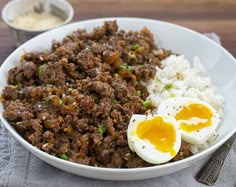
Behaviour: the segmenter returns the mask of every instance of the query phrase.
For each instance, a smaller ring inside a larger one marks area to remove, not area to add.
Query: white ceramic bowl
[[[106,18],[102,19],[98,19],[78,22],[49,31],[38,36],[25,43],[13,52],[4,62],[0,69],[0,73],[1,77],[0,82],[0,92],[7,83],[7,77],[9,69],[19,64],[19,60],[24,51],[41,50],[50,50],[52,39],[60,40],[66,35],[79,28],[85,28],[89,31],[102,24],[104,20],[112,20],[116,19],[120,28],[128,30],[138,30],[145,26],[151,30],[156,40],[163,47],[177,53],[184,54],[187,58],[191,59],[195,56],[198,56],[208,71],[215,84],[219,88],[219,92],[225,97],[225,105],[224,109],[225,117],[224,122],[218,130],[220,135],[216,142],[208,149],[198,154],[176,162],[144,168],[124,169],[100,168],[93,167],[74,163],[57,158],[41,151],[25,141],[11,126],[4,118],[0,115],[2,121],[5,126],[11,133],[22,145],[36,156],[48,163],[56,167],[69,172],[83,176],[100,179],[113,180],[134,180],[151,178],[164,175],[169,174],[190,166],[211,153],[224,143],[236,130],[236,118],[235,111],[236,101],[235,97],[236,93],[236,61],[231,54],[222,47],[204,36],[196,32],[189,29],[165,22],[145,19],[133,18]],[[1,104],[0,109],[2,115],[3,107]]]

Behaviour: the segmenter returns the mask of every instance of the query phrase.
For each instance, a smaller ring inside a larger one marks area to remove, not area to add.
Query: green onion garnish
[[[21,88],[22,85],[20,83],[16,83],[18,84],[14,87],[17,89]]]
[[[50,98],[49,96],[47,97],[46,97],[43,99],[47,102],[49,102]]]
[[[159,79],[156,80],[157,83],[161,83],[161,80]]]
[[[105,131],[104,127],[101,125],[99,125],[98,129],[99,133],[103,134]]]
[[[39,76],[43,76],[45,72],[46,69],[46,65],[41,65],[39,68]]]
[[[68,160],[68,156],[65,154],[61,155],[60,158],[64,160]]]
[[[171,98],[175,98],[173,97],[177,96],[173,93],[169,94],[170,99]]]
[[[57,102],[61,105],[63,104],[63,101],[61,99]]]
[[[151,106],[152,104],[151,100],[147,100],[143,102],[143,106],[146,108]]]
[[[130,71],[134,70],[133,69],[133,67],[129,65],[127,65],[127,69]]]
[[[170,90],[171,89],[173,85],[170,83],[171,84],[166,84],[164,88],[167,90]]]
[[[125,65],[120,65],[119,68],[121,70],[127,69],[127,66]]]
[[[132,49],[135,50],[139,48],[141,46],[138,44],[136,44],[132,46]]]
[[[124,65],[120,65],[119,68],[120,70],[129,69],[127,70],[132,71],[133,67],[129,65],[125,64]]]
[[[112,104],[118,104],[118,101],[116,99],[112,99]]]
[[[139,97],[141,97],[142,96],[142,92],[139,90],[136,91],[136,92]]]

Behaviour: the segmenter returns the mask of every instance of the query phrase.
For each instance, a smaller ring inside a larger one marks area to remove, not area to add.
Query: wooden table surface
[[[73,6],[75,13],[73,21],[85,20],[93,18],[106,17],[122,16],[139,17],[156,19],[170,22],[184,26],[200,32],[216,32],[221,37],[222,45],[236,57],[236,0],[199,0],[195,1],[189,0],[139,0],[69,0]],[[14,50],[13,40],[8,28],[1,18],[0,23],[0,64],[4,61],[9,54]],[[8,1],[6,0],[0,0],[0,6],[1,12],[3,7]]]

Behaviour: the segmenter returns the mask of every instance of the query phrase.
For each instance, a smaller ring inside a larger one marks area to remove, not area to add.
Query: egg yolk
[[[158,116],[151,119],[140,122],[137,129],[137,134],[139,137],[139,138],[149,142],[153,145],[154,145],[156,149],[162,152],[168,152],[172,155],[170,156],[175,156],[176,154],[176,152],[173,147],[176,139],[176,131],[172,124],[167,122],[164,122],[162,118]]]
[[[211,110],[207,107],[201,104],[190,104],[182,109],[179,113],[176,114],[175,119],[178,120],[176,121],[181,120],[180,128],[185,131],[188,132],[197,131],[201,129],[206,127],[211,126],[211,119],[213,115]]]

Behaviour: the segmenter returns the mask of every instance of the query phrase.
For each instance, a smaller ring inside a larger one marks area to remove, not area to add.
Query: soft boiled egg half
[[[215,131],[218,126],[221,119],[220,115],[217,112],[214,108],[207,103],[203,101],[196,98],[180,97],[170,98],[164,101],[159,105],[158,110],[158,114],[161,115],[174,117],[179,125],[181,132],[182,140],[188,143],[193,144],[202,144],[206,142],[211,136]]]
[[[181,140],[191,144],[204,144],[212,136],[219,124],[221,117],[214,108],[204,101],[195,98],[181,97],[170,98],[162,102],[158,107],[157,115],[144,115],[134,114],[131,119],[128,128],[127,134],[129,147],[134,152],[136,152],[139,157],[148,162],[154,164],[159,164],[167,162],[173,158],[179,151],[181,144]]]
[[[173,117],[154,115],[142,115],[134,114],[131,119],[128,128],[128,142],[130,149],[134,152],[136,152],[139,157],[148,162],[154,164],[159,164],[167,162],[173,158],[178,152],[180,148],[181,144],[181,134],[176,121]]]

